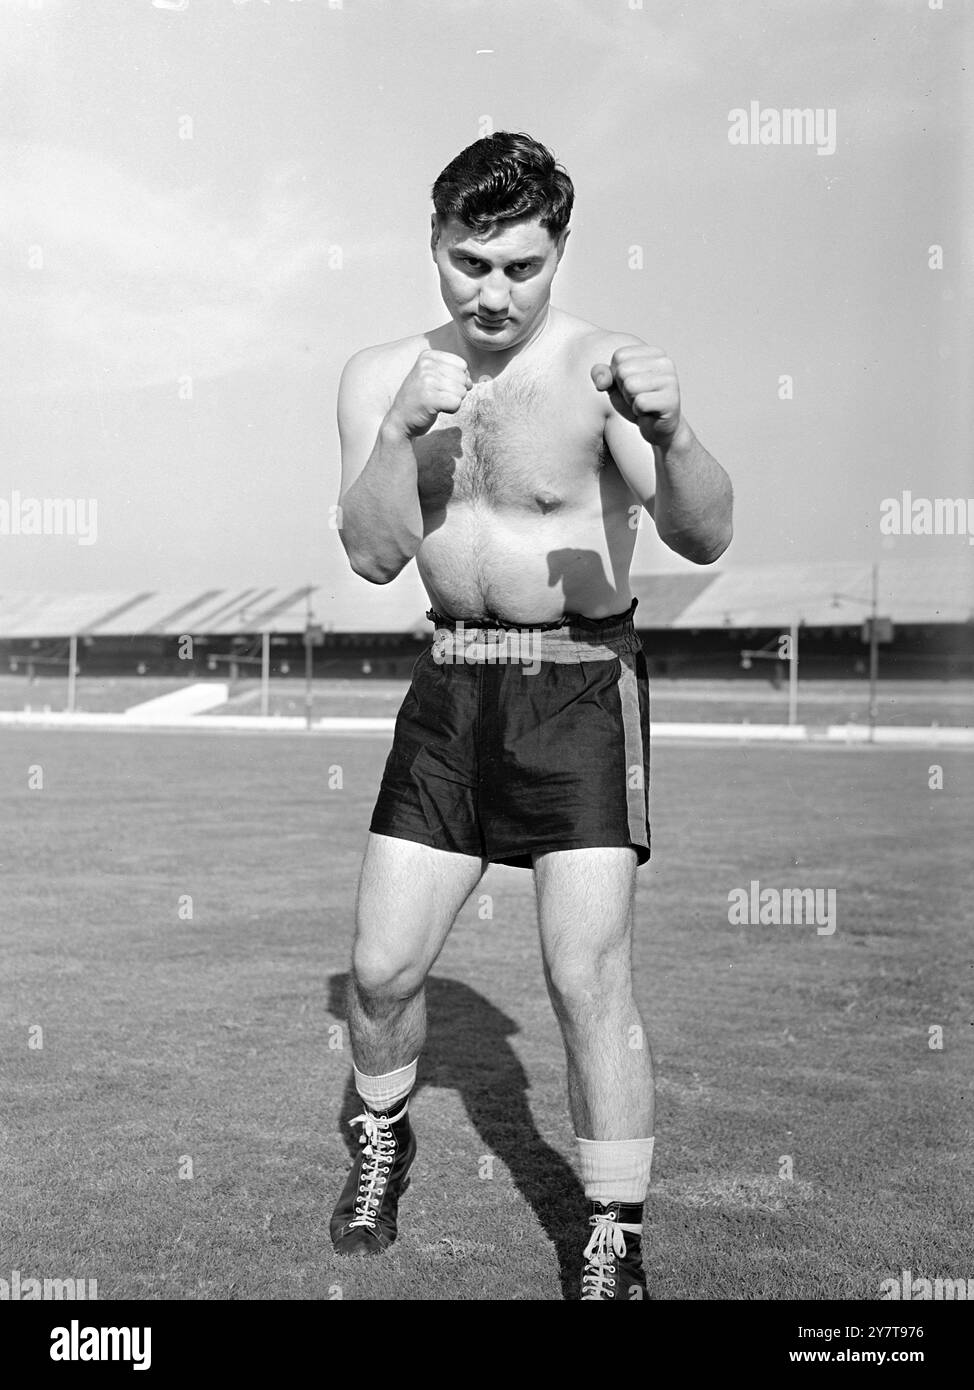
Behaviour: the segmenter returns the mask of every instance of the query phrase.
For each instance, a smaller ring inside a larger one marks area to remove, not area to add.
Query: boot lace
[[[614,1297],[613,1290],[616,1284],[616,1259],[626,1256],[625,1232],[640,1234],[642,1229],[640,1225],[621,1223],[606,1214],[597,1214],[589,1218],[594,1230],[584,1252],[585,1264],[582,1281],[581,1301],[599,1301]]]
[[[397,1151],[397,1145],[388,1122],[380,1123],[373,1114],[367,1111],[349,1121],[352,1125],[363,1124],[363,1131],[359,1137],[359,1143],[364,1145],[363,1160],[355,1206],[355,1216],[349,1223],[349,1229],[363,1226],[375,1232],[377,1216],[393,1161]]]

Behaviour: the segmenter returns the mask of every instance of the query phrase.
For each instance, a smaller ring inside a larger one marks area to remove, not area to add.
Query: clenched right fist
[[[439,413],[455,414],[473,384],[466,362],[462,357],[446,352],[427,349],[422,351],[400,387],[390,408],[389,415],[410,438],[425,434],[433,425]]]

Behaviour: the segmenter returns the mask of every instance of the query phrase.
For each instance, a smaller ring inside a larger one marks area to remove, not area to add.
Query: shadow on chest
[[[520,383],[510,386],[474,387],[457,413],[416,442],[420,497],[424,508],[436,510],[451,501],[483,500],[494,505],[527,505],[543,514],[559,509],[581,473],[596,472],[603,462],[599,438],[588,436],[562,400],[560,407],[539,383]]]

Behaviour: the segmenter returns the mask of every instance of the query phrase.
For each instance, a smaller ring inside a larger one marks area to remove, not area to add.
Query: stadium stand
[[[66,666],[69,639],[75,637],[82,672],[224,676],[233,661],[248,669],[258,658],[262,633],[269,632],[274,675],[302,675],[309,618],[314,624],[313,661],[316,674],[394,676],[407,674],[430,630],[414,583],[370,587],[363,603],[331,616],[327,594],[316,587],[121,591],[66,594],[7,593],[0,595],[0,669],[44,674]],[[655,675],[742,676],[741,650],[769,643],[795,623],[801,631],[803,678],[864,674],[863,626],[873,610],[872,569],[868,563],[816,563],[634,575],[632,585],[638,604],[635,621]],[[974,675],[974,570],[967,555],[954,555],[936,561],[891,557],[879,565],[876,613],[892,624],[884,639],[883,674],[945,678]],[[192,635],[192,659],[180,654],[180,640]],[[768,678],[766,669],[752,678]]]

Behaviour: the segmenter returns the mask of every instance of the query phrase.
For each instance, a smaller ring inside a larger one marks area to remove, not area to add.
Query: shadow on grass
[[[519,1030],[517,1024],[469,986],[458,981],[430,976],[426,983],[428,1025],[427,1040],[420,1061],[415,1096],[426,1086],[456,1089],[486,1149],[506,1165],[519,1192],[534,1212],[556,1250],[563,1296],[575,1300],[581,1265],[582,1238],[586,1231],[587,1207],[582,1186],[572,1167],[538,1133],[527,1101],[527,1076],[508,1039]],[[363,1109],[350,1074],[339,1117],[349,1154],[355,1156],[359,1148],[348,1121]],[[335,1018],[346,1019],[347,972],[330,977],[329,1010]]]

